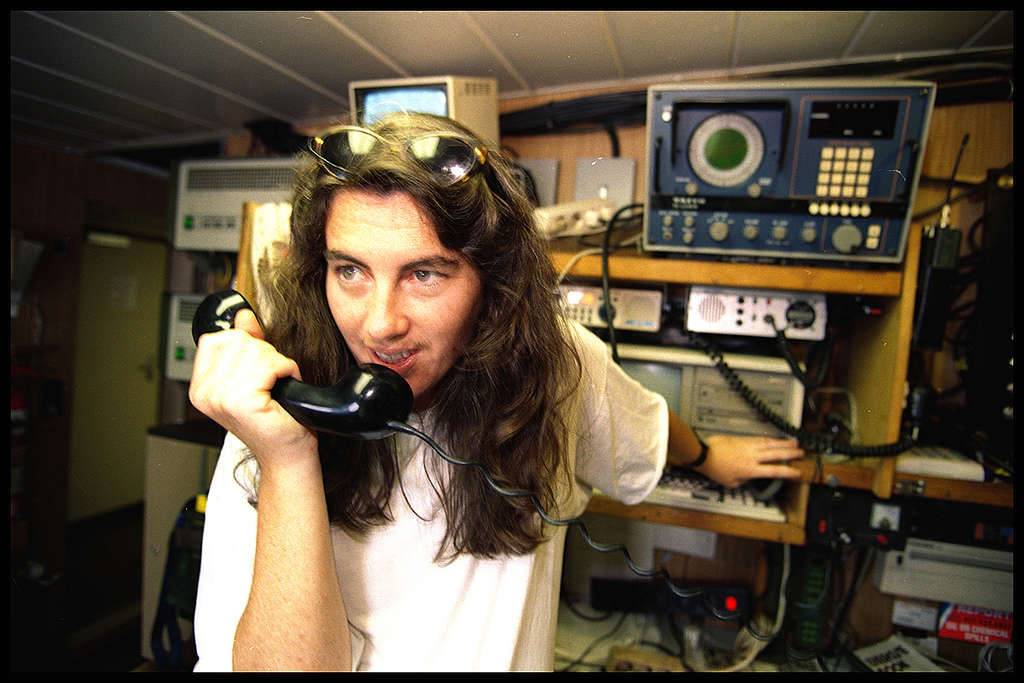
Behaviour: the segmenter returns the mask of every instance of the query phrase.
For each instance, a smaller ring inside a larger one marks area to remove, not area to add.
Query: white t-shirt
[[[463,554],[447,564],[433,562],[446,524],[433,488],[451,467],[415,436],[397,434],[401,486],[392,492],[391,509],[395,522],[373,529],[358,541],[337,527],[331,531],[338,577],[350,626],[354,669],[386,671],[547,671],[552,670],[565,526],[550,528],[550,539],[526,555],[486,560]],[[559,496],[563,502],[550,515],[569,519],[584,511],[594,488],[629,505],[642,501],[656,485],[665,464],[668,426],[666,401],[627,376],[612,361],[603,341],[574,322],[572,326],[583,364],[583,375],[574,409],[567,416],[574,486]],[[235,465],[249,453],[235,436],[227,434],[207,501],[200,579],[194,625],[199,660],[195,671],[231,671],[233,634],[249,597],[255,551],[257,512],[248,501],[250,495],[236,480]],[[237,472],[239,481],[250,482],[256,463],[251,459]],[[421,415],[410,415],[409,424],[431,434]]]

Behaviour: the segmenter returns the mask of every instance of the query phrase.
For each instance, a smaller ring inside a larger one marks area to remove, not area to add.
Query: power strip
[[[613,217],[616,206],[613,201],[602,199],[588,199],[540,207],[533,211],[538,230],[549,239],[588,234],[600,230]]]
[[[822,546],[803,546],[802,565],[798,571],[797,581],[794,585],[790,599],[791,608],[786,616],[789,622],[788,641],[791,655],[795,654],[797,659],[817,654],[822,646],[823,630],[830,575],[828,565],[830,560]]]
[[[662,292],[653,290],[610,288],[612,323],[616,329],[632,330],[647,332],[657,332],[660,328],[662,308]],[[602,287],[570,285],[559,285],[562,302],[562,308],[565,316],[589,327],[607,327],[608,310],[605,304]]]
[[[688,294],[686,327],[688,331],[774,338],[777,334],[776,328],[784,331],[785,338],[818,341],[824,340],[827,320],[826,295],[817,293],[704,286],[691,286]]]

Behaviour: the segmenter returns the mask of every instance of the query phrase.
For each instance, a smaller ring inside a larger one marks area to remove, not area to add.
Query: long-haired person
[[[785,462],[803,454],[793,440],[713,436],[704,444],[665,405],[665,401],[621,372],[598,337],[559,315],[556,278],[527,202],[499,152],[449,118],[399,113],[370,128],[338,127],[315,137],[301,158],[291,214],[291,246],[270,287],[264,330],[251,311],[239,312],[233,329],[200,337],[190,391],[192,403],[228,430],[208,498],[195,626],[199,670],[551,670],[565,527],[545,524],[530,499],[498,496],[477,468],[449,465],[421,440],[402,432],[380,440],[352,439],[310,431],[295,421],[269,394],[277,379],[290,377],[321,386],[336,383],[353,364],[376,363],[393,369],[407,381],[415,397],[408,421],[455,457],[480,463],[501,486],[534,492],[537,501],[552,517],[571,518],[583,512],[594,488],[626,503],[640,502],[655,487],[667,462],[692,466],[729,487],[752,478],[799,477]]]

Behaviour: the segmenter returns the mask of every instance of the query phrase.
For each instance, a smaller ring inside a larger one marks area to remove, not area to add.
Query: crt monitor
[[[465,125],[489,143],[499,144],[497,79],[453,76],[439,76],[435,77],[354,81],[349,84],[349,98],[353,123],[357,125],[371,125],[382,116],[395,111],[421,112],[447,116]]]

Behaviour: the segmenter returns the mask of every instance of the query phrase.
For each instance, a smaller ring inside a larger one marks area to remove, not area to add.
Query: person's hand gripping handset
[[[189,394],[194,405],[241,440],[252,452],[260,465],[255,559],[248,601],[235,632],[231,664],[235,670],[345,670],[351,668],[351,655],[346,613],[336,573],[316,435],[293,418],[270,395],[276,381],[289,376],[301,380],[298,365],[265,341],[259,321],[251,310],[243,309],[234,314],[234,328],[200,335]],[[208,515],[216,514],[212,494]]]

